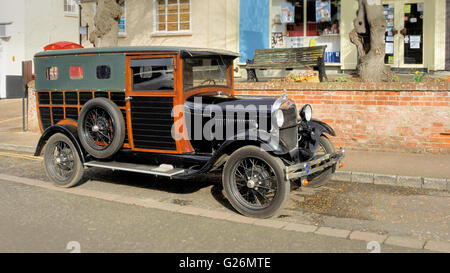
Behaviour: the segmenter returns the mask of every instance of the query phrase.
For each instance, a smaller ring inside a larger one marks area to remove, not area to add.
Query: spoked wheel
[[[308,186],[306,187],[310,187],[315,188],[323,186],[328,183],[329,179],[333,172],[333,167],[331,167],[321,172],[313,174],[308,177],[309,182],[310,182]],[[334,153],[336,151],[334,146],[332,142],[325,136],[321,136],[320,139],[319,148],[315,155],[316,157],[320,157],[325,155]]]
[[[271,155],[257,147],[253,146],[247,146],[237,151],[231,155],[224,168],[223,175],[223,182],[225,191],[230,202],[235,209],[244,215],[252,217],[267,218],[275,215],[282,207],[290,191],[290,183],[284,179],[283,172],[283,164],[279,158],[272,157]]]
[[[86,118],[84,125],[85,136],[89,143],[89,145],[99,151],[107,149],[112,142],[114,138],[113,129],[113,121],[109,115],[104,109],[100,108],[94,108],[87,113]]]
[[[56,134],[48,140],[45,150],[44,159],[44,165],[47,176],[51,179],[56,186],[69,188],[74,186],[80,182],[83,176],[84,168],[79,156],[73,144],[69,138],[62,134]]]
[[[115,154],[122,146],[125,138],[125,124],[123,116],[117,105],[105,98],[97,98],[88,102],[83,108],[80,114],[78,132],[80,141],[87,152],[97,158],[103,159],[108,158]]]

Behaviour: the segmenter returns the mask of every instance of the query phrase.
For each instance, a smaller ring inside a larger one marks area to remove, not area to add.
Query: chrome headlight
[[[284,122],[284,114],[282,110],[278,109],[275,113],[274,117],[276,121],[276,123],[279,129],[280,128],[283,126]]]
[[[302,108],[300,112],[300,117],[303,119],[301,120],[307,121],[309,122],[312,118],[312,109],[311,105],[307,104]]]

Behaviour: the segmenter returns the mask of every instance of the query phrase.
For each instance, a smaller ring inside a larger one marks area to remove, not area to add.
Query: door
[[[239,16],[239,47],[241,56],[239,62],[243,63],[254,58],[255,50],[263,48],[269,48],[269,26],[270,0],[246,0],[244,1],[240,1]]]
[[[3,61],[4,61],[3,56],[3,48],[1,40],[0,42],[0,99],[6,97],[6,92],[5,75],[4,71],[5,67]]]
[[[425,0],[407,0],[405,1],[383,1],[383,11],[387,21],[387,29],[385,37],[386,45],[386,54],[385,63],[397,68],[425,68],[424,58],[425,46],[424,39],[426,35],[424,32],[424,27],[426,12]]]
[[[176,56],[172,55],[158,55],[151,56],[127,57],[127,86],[126,90],[127,112],[127,121],[128,133],[132,150],[145,152],[168,153],[178,153],[176,141],[172,136],[172,127],[174,123],[174,119],[172,116],[172,111],[176,101],[176,89],[177,83],[176,70]]]

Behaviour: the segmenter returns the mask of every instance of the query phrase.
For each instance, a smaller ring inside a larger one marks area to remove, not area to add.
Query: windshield
[[[216,57],[204,57],[188,58],[184,59],[183,76],[184,93],[192,89],[200,87],[216,86],[220,86],[224,87],[231,88],[231,79],[228,78],[227,67],[232,63],[231,59],[220,56]]]

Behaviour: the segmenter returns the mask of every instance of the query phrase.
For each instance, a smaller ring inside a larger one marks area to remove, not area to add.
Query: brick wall
[[[450,100],[449,83],[434,84],[416,83],[376,83],[372,84],[360,83],[236,83],[236,93],[244,95],[271,96],[281,96],[286,88],[288,96],[296,101],[299,109],[305,104],[311,104],[314,110],[313,116],[330,124],[336,131],[337,137],[332,139],[336,146],[351,149],[386,151],[396,151],[422,153],[439,153],[450,154]]]

